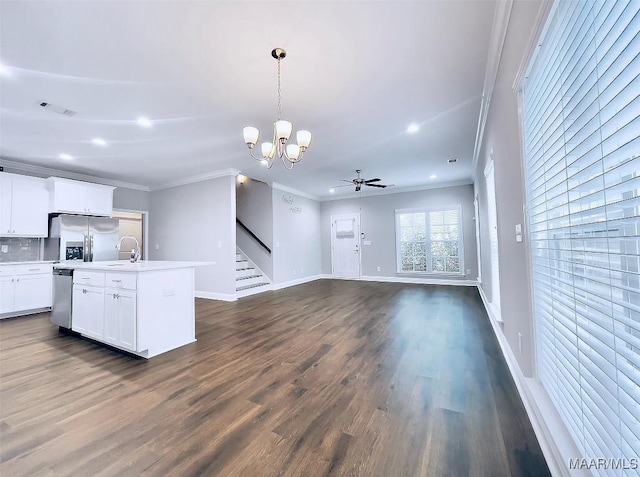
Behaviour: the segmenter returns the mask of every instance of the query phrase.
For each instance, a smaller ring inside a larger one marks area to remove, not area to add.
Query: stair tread
[[[236,288],[236,291],[240,291],[252,288],[254,288],[262,286],[269,285],[268,281],[267,282],[255,284],[239,287]]]
[[[241,277],[237,277],[236,280],[236,281],[248,279],[257,278],[264,276],[260,274],[255,274],[257,275],[250,275]]]

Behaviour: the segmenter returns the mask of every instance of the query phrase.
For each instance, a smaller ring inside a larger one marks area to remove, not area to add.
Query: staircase
[[[262,273],[260,269],[255,266],[241,250],[237,247],[236,252],[236,296],[239,298],[267,291],[271,289],[271,283],[268,277]]]

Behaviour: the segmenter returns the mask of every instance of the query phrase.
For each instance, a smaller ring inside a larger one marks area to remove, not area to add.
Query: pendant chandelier
[[[251,156],[271,169],[276,156],[282,159],[284,166],[289,170],[293,168],[295,164],[301,160],[305,151],[309,147],[311,140],[311,132],[307,130],[299,130],[296,134],[297,144],[286,144],[292,132],[293,126],[291,122],[281,119],[281,72],[280,63],[282,59],[286,57],[286,51],[280,48],[276,48],[270,53],[278,62],[278,74],[277,78],[278,94],[278,110],[277,119],[274,124],[273,138],[271,142],[262,142],[261,147],[262,158],[254,155],[254,148],[258,141],[259,135],[259,129],[254,127],[244,127],[243,132],[244,140],[250,150]]]

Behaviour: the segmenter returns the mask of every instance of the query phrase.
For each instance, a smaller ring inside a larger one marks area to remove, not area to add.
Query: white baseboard
[[[496,337],[531,423],[552,476],[565,477],[589,477],[593,475],[587,470],[570,470],[568,466],[569,459],[574,459],[582,455],[575,445],[566,427],[555,409],[542,385],[534,378],[525,378],[510,346],[507,342],[502,329],[503,323],[498,309],[489,302],[482,288],[478,285],[478,289]]]
[[[195,297],[200,298],[217,300],[226,301],[236,301],[236,294],[225,294],[209,292],[199,291],[195,291]]]
[[[458,286],[477,286],[477,281],[473,280],[460,279],[460,280],[451,279],[433,278],[411,277],[396,277],[374,276],[361,276],[359,280],[365,281],[386,282],[417,284],[449,285]]]
[[[298,279],[285,282],[277,283],[272,283],[272,290],[278,290],[289,287],[301,284],[306,283],[320,279],[331,278],[330,275],[319,274],[314,276],[303,277]]]

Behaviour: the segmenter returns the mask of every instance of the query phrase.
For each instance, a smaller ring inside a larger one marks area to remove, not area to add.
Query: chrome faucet
[[[119,242],[116,248],[119,252],[120,251],[122,243],[126,238],[132,239],[135,241],[136,247],[134,251],[134,258],[133,262],[138,262],[138,261],[140,257],[140,248],[139,243],[136,237],[131,235],[125,235],[121,237],[120,238]]]

